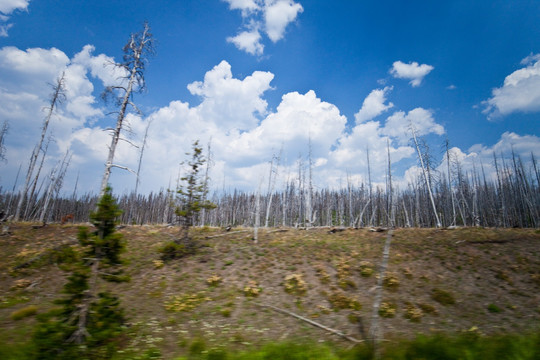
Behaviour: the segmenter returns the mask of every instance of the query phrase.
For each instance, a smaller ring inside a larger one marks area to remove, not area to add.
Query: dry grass
[[[158,347],[166,359],[186,352],[204,338],[207,348],[244,348],[249,345],[295,337],[324,342],[341,342],[339,338],[292,318],[255,306],[254,302],[268,304],[294,312],[355,337],[360,337],[355,319],[360,316],[368,326],[385,234],[351,229],[332,234],[325,229],[276,231],[260,229],[258,245],[252,244],[250,231],[210,238],[205,237],[226,233],[221,229],[195,229],[193,235],[203,245],[197,254],[180,260],[162,263],[158,249],[178,235],[179,229],[156,226],[132,226],[121,230],[127,240],[126,271],[131,277],[131,283],[112,284],[114,293],[119,294],[136,336],[128,346],[132,349]],[[439,331],[453,333],[476,327],[484,333],[519,332],[534,328],[540,321],[540,233],[534,230],[465,228],[451,231],[428,229],[399,229],[394,232],[383,302],[387,307],[381,321],[385,337],[408,337],[415,334]],[[4,256],[0,266],[0,341],[13,330],[34,325],[35,319],[31,315],[15,322],[9,315],[28,306],[36,306],[43,312],[52,307],[52,301],[59,297],[66,275],[53,263],[41,260],[19,270],[13,268],[63,243],[74,242],[78,227],[53,225],[34,230],[28,223],[12,226],[12,235],[0,238],[0,250]],[[437,288],[451,294],[455,303],[443,305],[432,297]]]

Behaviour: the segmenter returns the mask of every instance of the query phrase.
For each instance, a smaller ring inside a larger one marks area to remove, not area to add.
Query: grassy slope
[[[193,350],[224,347],[241,349],[270,341],[304,338],[317,342],[343,343],[340,338],[293,318],[256,305],[269,304],[298,314],[360,339],[358,317],[368,326],[376,281],[376,271],[370,276],[361,276],[379,263],[386,234],[352,229],[332,234],[327,229],[275,231],[262,229],[259,234],[259,245],[252,245],[250,232],[231,233],[221,237],[205,237],[225,233],[220,229],[196,229],[193,234],[205,245],[196,256],[162,265],[159,261],[158,248],[177,235],[179,229],[143,226],[122,228],[128,244],[126,269],[133,279],[128,284],[103,284],[119,294],[131,324],[131,332],[137,335],[128,343],[128,348],[138,350],[155,346],[167,358]],[[540,322],[540,234],[539,230],[466,228],[450,231],[427,229],[399,229],[394,232],[388,271],[394,285],[385,288],[383,302],[395,307],[395,317],[381,319],[385,338],[410,338],[416,334],[437,332],[454,333],[476,329],[484,334],[521,333],[534,329]],[[0,237],[0,250],[3,256],[0,266],[0,342],[17,344],[26,342],[36,319],[32,316],[17,321],[9,318],[13,312],[33,304],[42,312],[52,307],[52,301],[59,297],[66,275],[53,264],[47,264],[44,257],[29,268],[13,271],[14,267],[63,242],[75,242],[77,227],[55,225],[34,229],[28,223],[12,226],[12,235]],[[297,273],[305,283],[306,291],[285,292],[285,276]],[[432,298],[434,288],[445,291],[453,296],[455,303],[444,305]],[[245,286],[261,290],[257,297],[245,296]],[[186,311],[167,311],[166,306],[173,304],[177,309],[195,304],[193,309]],[[339,305],[346,307],[355,301],[361,305],[361,309],[336,309]],[[209,286],[208,279],[218,276],[217,285]]]

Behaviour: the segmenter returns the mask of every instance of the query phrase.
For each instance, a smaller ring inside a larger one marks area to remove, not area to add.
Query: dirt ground
[[[159,248],[179,235],[179,229],[165,226],[130,226],[120,229],[127,243],[124,268],[131,278],[131,282],[116,284],[103,282],[100,286],[107,288],[120,297],[134,335],[128,346],[132,349],[159,348],[165,359],[180,355],[197,342],[204,342],[206,348],[242,348],[270,341],[298,338],[349,345],[349,341],[294,317],[274,310],[269,305],[304,317],[357,339],[362,339],[362,328],[368,332],[372,320],[373,306],[386,232],[374,232],[367,229],[346,229],[333,233],[326,228],[304,230],[294,229],[260,229],[258,244],[252,242],[253,229],[196,228],[191,233],[201,246],[196,255],[164,263],[160,259]],[[380,316],[382,336],[387,339],[412,337],[419,333],[476,331],[484,334],[519,333],[537,329],[540,323],[540,231],[533,229],[502,229],[462,228],[453,230],[421,229],[395,229],[391,240],[390,259],[384,283]],[[50,261],[48,251],[64,244],[76,244],[77,225],[52,225],[37,227],[30,224],[14,224],[9,235],[0,237],[0,340],[24,342],[36,321],[33,315],[18,321],[11,318],[13,312],[31,305],[37,306],[38,313],[47,311],[60,296],[67,274]]]

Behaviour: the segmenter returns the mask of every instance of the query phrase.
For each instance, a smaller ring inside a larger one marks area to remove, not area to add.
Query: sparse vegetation
[[[274,231],[260,228],[259,244],[253,246],[245,233],[229,234],[225,229],[192,227],[190,234],[198,243],[208,245],[179,262],[156,260],[156,251],[177,235],[178,229],[162,226],[129,226],[118,231],[130,241],[125,253],[124,274],[131,277],[131,283],[100,282],[101,291],[114,291],[122,302],[124,327],[117,328],[109,339],[114,339],[123,352],[113,355],[119,359],[150,358],[177,359],[181,356],[204,359],[211,356],[225,356],[230,360],[244,353],[247,359],[263,352],[264,344],[275,343],[285,334],[301,343],[322,340],[321,344],[337,359],[351,357],[341,350],[350,346],[335,336],[299,320],[256,305],[269,304],[341,331],[350,336],[360,338],[357,319],[362,318],[365,327],[369,327],[376,276],[362,277],[360,262],[371,262],[380,255],[386,234],[359,230],[348,230],[330,235],[325,229]],[[490,230],[460,229],[450,232],[427,229],[398,229],[394,231],[393,246],[388,271],[402,281],[396,289],[383,288],[383,298],[379,311],[384,338],[393,338],[392,343],[381,343],[381,358],[399,359],[412,346],[408,334],[421,333],[429,335],[435,330],[445,334],[450,342],[465,330],[467,335],[482,338],[501,332],[510,334],[534,331],[540,317],[537,306],[531,306],[531,273],[540,262],[535,252],[540,235],[531,230]],[[77,226],[69,225],[33,229],[31,225],[17,224],[11,228],[12,234],[0,243],[0,250],[9,256],[0,265],[0,296],[2,300],[0,315],[6,320],[0,328],[0,342],[35,351],[24,335],[33,332],[40,318],[49,312],[52,302],[60,293],[64,275],[53,262],[13,270],[17,265],[60,245],[63,239],[77,236]],[[308,290],[302,295],[285,292],[286,275],[300,275]],[[431,297],[433,289],[441,289],[459,299],[460,306],[443,305]],[[499,266],[509,274],[513,282],[511,292],[504,288],[494,275]],[[40,313],[15,320],[10,319],[12,313],[34,304]],[[480,232],[483,242],[504,237],[522,239],[513,243],[475,244]],[[356,288],[339,286],[338,266],[345,278],[355,281]],[[198,341],[204,341],[202,353],[190,354],[190,346]],[[73,251],[86,258],[84,247],[72,245]],[[501,314],[487,310],[490,303],[503,310]],[[408,279],[403,269],[414,269],[415,276]],[[19,359],[25,359],[20,350],[9,348]],[[494,247],[504,256],[495,257],[489,249]],[[109,345],[94,345],[106,354]],[[74,263],[65,268],[65,272],[74,272]],[[119,299],[105,307],[112,310]],[[459,272],[453,271],[458,264],[462,268]],[[509,262],[520,266],[510,269]],[[328,276],[328,282],[320,281]]]

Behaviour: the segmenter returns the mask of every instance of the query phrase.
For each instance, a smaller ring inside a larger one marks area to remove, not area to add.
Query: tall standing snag
[[[138,111],[137,107],[131,102],[133,92],[142,92],[145,88],[145,83],[144,74],[145,66],[148,57],[154,54],[154,41],[148,23],[145,23],[141,32],[132,34],[129,40],[123,49],[124,54],[122,63],[118,63],[113,66],[122,70],[127,75],[123,78],[127,83],[120,85],[111,86],[107,87],[103,95],[105,99],[109,93],[119,92],[118,98],[119,108],[117,119],[116,126],[113,130],[109,152],[102,180],[100,192],[100,198],[102,197],[107,187],[112,167],[127,169],[127,168],[113,163],[115,153],[127,113],[128,105]]]
[[[65,97],[65,86],[64,81],[65,73],[61,73],[63,74],[57,79],[56,83],[53,87],[53,92],[51,98],[50,105],[47,109],[47,113],[42,126],[42,131],[40,139],[33,151],[31,157],[24,186],[16,208],[14,220],[19,221],[23,203],[27,196],[28,190],[30,186],[32,175],[40,153],[43,151],[43,157],[45,157],[46,150],[43,149],[43,142],[48,129],[49,124],[55,109],[59,103],[61,103]],[[37,175],[35,181],[37,184],[37,177],[40,175]]]
[[[6,161],[5,155],[6,149],[4,145],[5,140],[5,136],[7,135],[9,129],[9,125],[8,121],[4,121],[1,128],[0,129],[0,161]]]

